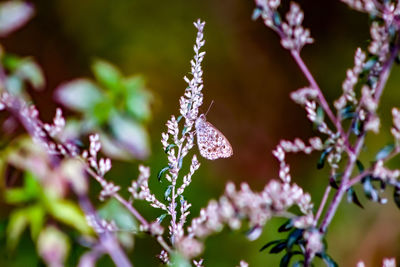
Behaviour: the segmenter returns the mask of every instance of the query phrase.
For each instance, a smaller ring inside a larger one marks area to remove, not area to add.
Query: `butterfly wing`
[[[210,123],[206,121],[202,121],[202,123],[196,128],[197,134],[197,141],[199,150],[201,155],[207,159],[214,160],[220,158],[225,158],[230,157],[233,153],[232,147],[226,137]]]

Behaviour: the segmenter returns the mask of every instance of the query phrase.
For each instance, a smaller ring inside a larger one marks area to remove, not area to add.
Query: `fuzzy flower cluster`
[[[334,134],[329,128],[325,121],[324,122],[324,117],[319,114],[318,110],[318,106],[316,102],[314,101],[306,101],[305,105],[305,109],[307,114],[307,118],[313,123],[317,126],[318,131],[324,134],[331,136],[335,135]]]
[[[282,22],[281,21],[279,16],[277,10],[280,4],[280,0],[255,0],[257,7],[257,9],[260,14],[256,14],[255,18],[260,15],[263,20],[265,25],[273,29],[280,35],[281,39],[281,45],[286,49],[294,51],[300,51],[304,45],[313,43],[313,39],[310,35],[310,30],[303,28],[302,23],[304,18],[304,14],[297,3],[291,3],[290,9],[286,16],[286,21]]]
[[[97,233],[99,234],[107,232],[114,232],[118,230],[118,229],[114,221],[109,222],[103,219],[100,219],[96,217],[97,216],[92,214],[86,216],[86,221],[87,221],[89,226]]]
[[[35,106],[27,103],[21,98],[15,96],[5,91],[2,91],[0,97],[0,110],[7,110],[16,117],[20,121],[31,136],[33,140],[45,148],[47,153],[74,157],[78,155],[79,150],[73,143],[67,142],[64,140],[60,143],[55,140],[63,130],[65,125],[65,121],[61,109],[57,108],[55,117],[52,124],[44,123],[39,119],[39,112]]]
[[[317,100],[318,96],[318,92],[316,89],[308,87],[305,87],[292,92],[290,95],[291,99],[296,103],[304,106],[308,102],[314,101]]]
[[[378,177],[384,181],[386,181],[393,185],[396,184],[397,184],[397,179],[400,175],[400,170],[390,170],[384,167],[383,160],[380,160],[375,163],[373,171],[373,175],[374,177]]]
[[[195,260],[193,260],[193,262],[194,266],[199,267],[203,267],[204,265],[203,266],[204,259],[201,259],[197,261]]]
[[[400,141],[400,110],[396,108],[393,108],[392,110],[393,122],[393,126],[391,130],[391,132],[395,139],[398,144]]]
[[[277,10],[281,3],[280,0],[256,0],[257,11],[256,15],[255,13],[256,19],[260,14],[262,18],[266,26],[271,27],[269,28],[275,29],[277,23],[274,19],[274,15],[276,14]],[[259,11],[260,13],[259,15],[258,13]]]
[[[310,146],[305,145],[305,144],[302,140],[298,138],[293,141],[295,142],[288,141],[283,139],[274,151],[273,150],[273,155],[277,158],[280,164],[279,176],[282,181],[286,183],[290,183],[291,179],[290,172],[290,166],[285,162],[286,153],[295,153],[302,152],[309,155],[312,151],[316,150],[318,151],[323,149],[323,145],[321,140],[319,137],[315,137],[309,139]]]
[[[370,32],[372,40],[368,49],[370,53],[379,57],[379,61],[381,61],[381,62],[385,60],[388,54],[389,50],[389,35],[387,27],[384,25],[380,25],[376,22],[373,22],[370,29]]]
[[[242,260],[239,262],[239,263],[238,267],[248,267],[249,265],[246,261]]]
[[[204,51],[200,52],[200,50],[204,45],[205,43],[203,31],[205,23],[199,20],[193,24],[198,30],[194,47],[194,53],[195,51],[194,59],[190,61],[192,78],[184,77],[185,82],[188,84],[188,88],[185,90],[185,94],[180,99],[180,111],[181,115],[185,118],[185,127],[188,127],[187,131],[190,131],[190,127],[192,127],[196,118],[198,117],[199,113],[199,108],[203,102],[203,96],[202,92],[203,86],[203,73],[202,69],[201,64],[204,58],[205,53]]]
[[[289,50],[293,50],[300,51],[304,45],[313,43],[313,38],[311,38],[309,30],[302,27],[302,23],[304,18],[304,15],[298,4],[294,3],[291,3],[290,9],[288,13],[286,14],[286,18],[287,22],[282,23],[282,27],[283,37],[281,40],[281,45],[285,48]]]
[[[304,234],[304,238],[306,241],[306,249],[310,255],[312,257],[313,257],[318,253],[322,251],[323,251],[324,247],[323,242],[322,243],[323,236],[320,232],[316,230],[311,230],[313,231],[306,231]]]
[[[377,9],[375,5],[376,2],[373,0],[340,0],[343,2],[353,9],[363,12],[374,14],[377,12]]]
[[[249,222],[249,225],[253,230],[249,237],[252,240],[256,239],[261,234],[262,228],[271,217],[276,216],[283,216],[287,215],[287,209],[294,205],[298,206],[302,213],[306,216],[312,216],[312,207],[311,198],[309,194],[303,192],[301,188],[296,185],[291,185],[287,183],[282,183],[273,180],[259,193],[253,192],[247,184],[243,183],[238,191],[233,183],[227,183],[224,195],[218,201],[212,200],[207,206],[200,211],[200,216],[193,219],[191,225],[188,229],[190,237],[204,238],[214,233],[221,231],[225,223],[232,229],[239,229],[241,226],[241,221],[246,218]],[[313,220],[302,220],[310,224],[298,225],[299,229],[308,227],[312,224]]]
[[[342,85],[343,93],[340,98],[336,100],[334,104],[337,110],[340,110],[344,108],[348,102],[353,104],[357,104],[356,94],[353,87],[357,84],[359,76],[363,69],[365,63],[366,57],[365,53],[360,49],[362,48],[357,48],[354,58],[354,66],[352,69],[348,69],[346,73],[346,78]]]
[[[90,145],[89,146],[89,150],[84,150],[81,155],[83,159],[87,161],[88,165],[96,172],[97,176],[96,178],[102,187],[99,197],[100,200],[103,201],[108,198],[116,194],[120,189],[120,187],[116,185],[112,182],[109,182],[104,179],[104,175],[111,170],[112,166],[110,158],[102,158],[98,159],[98,153],[101,149],[101,145],[100,138],[98,134],[94,134],[89,136]]]
[[[139,168],[139,176],[137,180],[136,181],[132,181],[132,185],[128,189],[128,190],[132,195],[134,199],[146,200],[153,207],[161,209],[166,211],[167,207],[156,198],[154,194],[151,194],[148,183],[148,181],[150,177],[150,168],[142,165],[140,165]]]
[[[385,258],[382,263],[382,267],[394,267],[398,266],[396,264],[396,259],[394,258]],[[365,263],[361,261],[357,263],[357,267],[366,267]]]

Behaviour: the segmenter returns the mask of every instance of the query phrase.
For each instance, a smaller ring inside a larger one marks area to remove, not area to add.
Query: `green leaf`
[[[23,94],[24,90],[24,85],[22,79],[15,75],[8,75],[10,76],[6,77],[6,87],[9,93],[13,94],[14,95],[19,95]]]
[[[149,137],[148,134],[142,126],[135,122],[129,119],[118,114],[115,114],[110,118],[109,123],[113,134],[120,144],[124,148],[133,156],[140,159],[144,159],[149,155],[150,151]]]
[[[284,250],[287,246],[287,244],[286,240],[283,242],[279,243],[273,247],[271,249],[269,252],[271,254],[275,254],[279,253]]]
[[[180,254],[178,252],[174,252],[172,253],[171,254],[171,266],[174,267],[190,267],[192,266],[191,263]]]
[[[254,20],[256,20],[261,16],[262,12],[262,8],[256,7],[253,11],[251,19]]]
[[[102,146],[102,152],[109,157],[114,159],[121,160],[128,160],[132,158],[132,155],[122,147],[121,146],[120,144],[104,131],[96,131],[99,133]]]
[[[165,167],[158,172],[157,177],[160,183],[162,177],[164,173],[170,169],[172,168],[170,166],[166,166],[168,167]]]
[[[292,267],[304,267],[304,261],[297,261],[293,263]]]
[[[389,144],[384,147],[376,154],[375,159],[377,161],[384,159],[390,155],[393,151],[395,147],[395,145],[393,144]]]
[[[181,169],[182,167],[183,161],[183,157],[180,157],[178,163],[178,168]]]
[[[364,208],[363,206],[359,200],[353,188],[354,187],[351,187],[346,191],[347,195],[347,201],[350,202],[354,203],[355,204],[361,208],[363,209]]]
[[[290,260],[292,256],[292,254],[290,253],[286,253],[288,254],[285,254],[282,258],[280,262],[280,265],[278,266],[283,267],[288,267],[290,262]]]
[[[39,182],[38,182],[36,177],[30,172],[25,172],[24,175],[24,184],[22,188],[15,188],[9,189],[4,192],[4,197],[6,202],[10,204],[14,204],[26,202],[30,201],[39,197],[40,195],[41,190]]]
[[[373,185],[371,180],[371,176],[367,176],[362,179],[362,180],[364,191],[366,196],[371,200],[375,202],[378,202],[380,198],[379,197],[378,193]]]
[[[400,189],[399,187],[395,187],[394,190],[393,194],[394,200],[398,208],[400,209]]]
[[[99,126],[102,126],[110,120],[110,117],[114,108],[111,102],[107,100],[104,101],[95,103],[92,107],[89,114],[90,116],[91,114],[91,118],[95,119],[95,123]]]
[[[56,89],[55,96],[58,102],[71,109],[76,111],[83,112],[87,112],[93,110],[94,106],[99,103],[106,101],[102,93],[100,88],[91,81],[87,79],[76,79],[62,84]]]
[[[165,151],[166,153],[170,151],[170,149],[173,149],[171,148],[178,146],[175,144],[170,144],[166,147]]]
[[[179,123],[183,117],[181,114],[179,117],[178,115],[177,122]]]
[[[338,267],[338,265],[329,255],[324,252],[322,253],[318,253],[315,255],[323,259],[327,266],[328,267]]]
[[[135,76],[124,80],[124,84],[127,90],[125,100],[126,98],[126,107],[128,112],[139,121],[143,122],[144,121],[148,121],[151,117],[151,109],[150,105],[153,98],[149,91],[147,91],[145,87],[143,78],[139,76]]]
[[[289,219],[290,220],[287,220],[284,224],[279,227],[278,232],[284,232],[288,231],[292,229],[294,225],[293,224],[293,220]]]
[[[351,126],[351,128],[353,132],[356,136],[358,136],[361,134],[363,127],[363,123],[364,125],[363,121],[362,121],[358,118],[357,117],[355,121]]]
[[[322,152],[317,164],[317,169],[321,169],[323,168],[327,157],[331,151],[332,151],[333,147],[329,147],[327,148]]]
[[[29,222],[30,226],[31,238],[34,240],[36,240],[39,234],[42,229],[44,224],[45,214],[45,210],[43,206],[39,204],[38,204],[30,206],[27,210],[27,215]]]
[[[334,175],[330,176],[329,181],[330,186],[335,189],[339,189],[338,183],[339,181],[337,179],[342,176],[342,173],[337,173]]]
[[[92,70],[98,82],[114,93],[119,93],[121,92],[123,88],[122,83],[122,75],[118,69],[115,66],[108,62],[103,60],[95,60],[93,64],[92,65]]]
[[[354,118],[354,117],[356,113],[354,111],[354,107],[351,105],[349,105],[347,106],[341,110],[340,111],[341,119],[343,120],[350,119]]]
[[[273,21],[275,26],[279,27],[281,24],[281,18],[279,12],[277,12],[277,11],[273,13]]]
[[[323,108],[321,107],[323,106],[318,106],[317,109],[317,111],[316,124],[319,125],[324,121],[325,113]]]
[[[295,229],[289,236],[287,242],[287,248],[290,249],[291,249],[296,242],[302,237],[304,230],[302,229]]]
[[[361,161],[357,160],[356,163],[357,167],[359,171],[359,173],[362,173],[364,170],[365,169],[364,166]]]
[[[15,54],[6,53],[1,59],[2,63],[6,69],[10,71],[10,72],[14,72],[16,70],[23,60],[19,56],[13,55]]]
[[[261,252],[262,251],[275,244],[282,243],[280,242],[285,242],[286,244],[286,239],[279,239],[281,240],[277,240],[271,241],[266,244],[262,247],[261,247],[259,251]]]
[[[138,232],[138,228],[139,228],[137,220],[133,216],[122,204],[115,199],[111,198],[98,210],[99,216],[104,219],[108,221],[114,221],[118,228],[118,229],[128,231],[134,233]]]
[[[188,130],[188,127],[185,126],[182,131],[182,136],[186,134]]]
[[[16,204],[30,201],[30,200],[34,199],[34,197],[26,193],[26,190],[22,188],[11,188],[13,189],[9,189],[4,192],[4,198],[6,203],[11,204]]]
[[[166,200],[170,197],[173,187],[172,185],[169,185],[164,194],[164,199]]]
[[[45,82],[44,75],[41,68],[40,67],[37,63],[30,59],[26,59],[21,62],[21,63],[16,71],[16,74],[24,80],[31,84],[34,89],[41,89],[45,86]]]
[[[40,195],[42,190],[39,182],[39,178],[35,176],[32,172],[26,171],[24,174],[24,188],[27,194],[29,194],[33,196],[38,196]]]
[[[378,61],[378,57],[374,56],[375,57],[371,57],[363,66],[363,71],[370,71],[377,62]]]
[[[28,225],[29,220],[27,210],[27,208],[22,208],[12,212],[9,217],[9,223],[8,223],[6,231],[7,235],[7,245],[8,249],[13,250],[17,245],[18,244],[22,234]]]
[[[87,223],[84,213],[81,210],[75,203],[69,200],[61,199],[47,199],[46,203],[49,213],[55,218],[61,222],[74,228],[84,234],[88,234],[92,233],[92,230]]]
[[[160,223],[165,219],[165,217],[169,214],[165,213],[163,214],[156,218],[158,219],[156,220],[159,224]]]

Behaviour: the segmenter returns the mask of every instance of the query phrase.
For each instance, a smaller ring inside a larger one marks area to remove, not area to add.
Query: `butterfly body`
[[[208,159],[213,160],[220,158],[227,158],[233,155],[233,151],[232,147],[226,137],[217,129],[210,123],[206,121],[206,118],[204,114],[201,114],[196,120],[195,125],[197,137],[197,142],[200,153],[202,156]]]

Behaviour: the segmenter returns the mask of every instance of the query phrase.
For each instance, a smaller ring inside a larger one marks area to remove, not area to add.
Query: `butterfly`
[[[206,118],[204,114],[202,114],[195,120],[195,125],[197,137],[197,142],[200,153],[202,156],[210,160],[214,160],[220,158],[227,158],[233,155],[233,151],[232,147],[226,137],[217,129],[210,123],[206,121]]]

